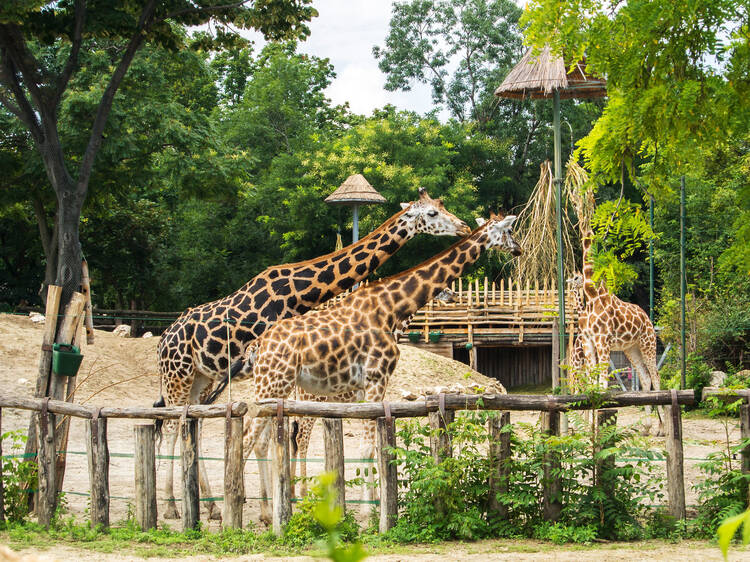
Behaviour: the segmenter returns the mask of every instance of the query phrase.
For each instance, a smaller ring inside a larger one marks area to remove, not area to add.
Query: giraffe
[[[329,308],[312,311],[302,316],[286,318],[272,326],[247,349],[241,369],[236,372],[236,379],[253,378],[256,400],[288,397],[297,385],[308,393],[323,395],[340,395],[345,392],[364,391],[364,399],[369,402],[380,402],[400,354],[393,332],[406,319],[433,298],[447,285],[478,259],[484,249],[498,248],[519,256],[522,251],[510,233],[515,216],[504,217],[492,215],[488,221],[477,219],[479,226],[467,237],[417,266],[359,289]],[[259,459],[264,454],[270,418],[254,418],[245,426],[244,437],[245,457],[253,450]],[[372,459],[375,454],[375,422],[367,420],[362,440],[361,458]],[[269,480],[266,463],[258,462],[262,489],[268,489],[262,480]],[[371,499],[372,487],[367,486],[365,499]],[[268,504],[262,500],[261,509],[267,516]]]
[[[268,326],[283,318],[304,313],[361,281],[388,259],[410,239],[419,233],[443,236],[463,236],[471,233],[468,225],[446,210],[440,199],[432,199],[424,188],[420,188],[418,201],[401,204],[401,209],[372,232],[355,243],[335,252],[306,261],[269,267],[227,297],[186,310],[162,335],[158,347],[158,368],[164,394],[154,406],[176,406],[205,402],[208,398],[212,384],[226,374],[231,365],[230,356],[238,365],[248,344],[264,332]],[[164,490],[167,502],[166,518],[178,518],[173,489],[173,462],[170,457]],[[169,423],[168,456],[173,456],[176,437],[176,422]],[[211,497],[210,487],[201,463],[199,468],[201,487],[204,496]],[[220,519],[220,512],[213,501],[208,506],[210,519]]]
[[[623,351],[630,362],[639,372],[644,390],[660,390],[660,378],[656,363],[656,337],[654,327],[645,311],[637,305],[625,302],[605,290],[598,290],[593,281],[593,267],[588,258],[591,246],[593,234],[589,228],[583,239],[583,290],[586,300],[583,325],[579,326],[586,366],[608,365],[611,351]],[[657,407],[658,424],[657,435],[664,435],[663,420],[663,408]],[[604,384],[605,371],[600,378],[600,384]],[[644,431],[648,432],[648,425]]]
[[[293,456],[298,459],[291,467],[291,477],[293,483],[296,475],[296,466],[300,465],[300,495],[305,496],[307,492],[307,481],[306,460],[312,431],[318,418],[310,417],[304,417],[293,420],[290,439]],[[310,393],[301,388],[297,388],[297,399],[307,401],[332,402],[347,403],[362,400],[362,390],[354,390],[333,396],[318,395]],[[456,293],[449,288],[445,288],[433,299],[439,303],[450,303],[455,301]],[[406,319],[402,321],[400,326],[394,330],[393,335],[397,340],[400,334],[405,333],[414,315],[412,314]],[[266,490],[261,490],[260,497],[267,497]],[[294,482],[291,489],[294,495]],[[261,456],[266,457],[265,450]],[[267,442],[263,441],[264,447]]]

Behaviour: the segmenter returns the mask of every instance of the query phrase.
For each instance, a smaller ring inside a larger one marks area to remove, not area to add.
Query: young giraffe
[[[486,223],[478,218],[479,226],[471,235],[418,266],[358,289],[334,306],[283,320],[268,329],[246,352],[242,370],[237,375],[237,379],[253,377],[256,400],[288,397],[297,386],[312,394],[337,395],[362,389],[367,402],[381,402],[390,376],[401,353],[392,332],[406,319],[433,298],[447,285],[478,259],[483,249],[498,248],[519,256],[522,251],[510,233],[515,216],[501,217],[493,215]],[[253,418],[245,427],[244,446],[246,456],[253,450],[258,458],[262,458],[264,437],[271,418]],[[362,458],[373,459],[375,454],[375,422],[367,420],[363,437]],[[263,480],[268,480],[266,463],[258,462],[262,489],[268,489]],[[372,488],[367,486],[365,499],[371,499]],[[265,502],[260,507],[267,510]]]
[[[444,208],[441,200],[432,198],[420,187],[418,201],[410,203],[401,203],[402,209],[361,240],[338,251],[303,262],[269,267],[229,296],[188,310],[163,333],[158,346],[158,367],[165,395],[155,405],[177,406],[206,402],[213,382],[225,377],[230,364],[228,350],[238,366],[248,345],[277,320],[304,313],[361,281],[388,259],[410,239],[419,233],[446,236],[468,235],[471,231],[466,224]],[[166,518],[177,518],[173,489],[173,462],[169,459],[165,492],[167,503]],[[177,435],[176,422],[170,425],[167,455],[172,456]],[[202,463],[199,470],[202,493],[208,497],[212,496]],[[213,501],[208,506],[210,518],[220,518],[220,513]]]
[[[584,312],[585,320],[580,332],[586,365],[608,365],[611,351],[623,351],[630,362],[639,372],[641,378],[643,390],[660,389],[660,378],[656,363],[656,338],[654,328],[647,314],[637,305],[625,302],[605,290],[601,291],[597,289],[593,281],[593,268],[588,258],[590,251],[593,233],[589,230],[583,238],[583,290],[586,300]],[[657,406],[658,424],[657,435],[664,435],[662,408]],[[602,385],[607,381],[599,380]]]
[[[291,477],[293,482],[296,475],[296,466],[300,465],[300,496],[305,496],[307,492],[307,480],[306,461],[311,435],[317,419],[313,417],[304,417],[299,419],[295,419],[292,424],[292,429],[290,437],[292,454],[298,460],[291,465]],[[349,391],[339,395],[333,396],[318,395],[307,392],[301,388],[297,388],[297,400],[308,401],[349,403],[362,400],[362,390]],[[449,303],[454,302],[456,293],[449,288],[445,288],[433,299],[440,303]],[[393,333],[394,338],[398,341],[398,335],[405,333],[414,315],[413,314],[401,322],[400,326]],[[268,442],[264,439],[256,449],[266,447]],[[261,490],[260,497],[267,497],[265,491]],[[294,493],[294,484],[292,484],[292,493]],[[263,457],[267,457],[264,451]]]

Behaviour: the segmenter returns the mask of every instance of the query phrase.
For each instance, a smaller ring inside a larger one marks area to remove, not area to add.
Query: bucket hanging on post
[[[52,347],[52,371],[58,375],[65,376],[75,376],[77,373],[83,358],[79,348],[75,345],[56,343]]]

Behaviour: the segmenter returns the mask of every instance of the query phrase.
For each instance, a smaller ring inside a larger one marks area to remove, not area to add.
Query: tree
[[[86,0],[44,2],[37,0],[24,0],[0,7],[0,104],[25,126],[40,156],[49,182],[57,200],[56,221],[58,231],[56,284],[63,286],[62,307],[81,283],[81,253],[79,227],[82,208],[87,195],[95,160],[103,141],[107,122],[117,93],[139,49],[145,44],[153,44],[176,50],[189,46],[190,42],[182,31],[182,26],[214,23],[216,30],[214,37],[202,34],[196,44],[204,48],[238,44],[239,37],[233,27],[258,29],[271,39],[305,35],[308,31],[304,24],[317,14],[308,1],[270,0],[241,1],[233,4],[211,1],[196,3],[184,0],[98,3],[92,8]],[[60,138],[59,122],[62,102],[74,75],[80,71],[80,59],[95,49],[102,40],[115,43],[118,54],[98,103],[84,150],[73,156],[66,156]]]
[[[379,67],[387,76],[385,87],[389,90],[409,90],[413,81],[430,84],[434,103],[446,105],[452,116],[462,122],[476,119],[481,125],[490,119],[494,103],[492,94],[521,52],[521,40],[518,24],[521,11],[511,0],[412,0],[404,3],[394,3],[390,29],[383,48],[376,46],[373,50],[374,57],[380,60]]]

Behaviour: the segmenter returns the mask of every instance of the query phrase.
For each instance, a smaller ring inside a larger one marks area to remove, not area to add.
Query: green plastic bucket
[[[67,376],[75,376],[80,366],[83,356],[77,346],[56,343],[51,347],[53,348],[52,359],[52,371],[58,375]]]
[[[437,332],[429,332],[428,337],[430,342],[435,343],[439,342],[443,334],[439,331],[435,331]]]
[[[413,343],[417,343],[420,340],[421,332],[412,331],[407,334],[409,341]]]

